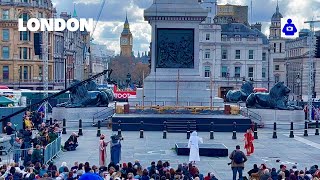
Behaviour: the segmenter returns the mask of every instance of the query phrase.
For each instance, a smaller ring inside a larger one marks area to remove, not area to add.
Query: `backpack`
[[[243,155],[241,151],[235,151],[233,157],[233,159],[234,163],[239,164],[243,163]]]

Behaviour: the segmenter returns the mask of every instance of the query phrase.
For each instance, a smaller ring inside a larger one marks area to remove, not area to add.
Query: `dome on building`
[[[273,14],[272,19],[280,19],[284,17],[282,15],[279,11],[278,1],[277,3],[276,12]]]

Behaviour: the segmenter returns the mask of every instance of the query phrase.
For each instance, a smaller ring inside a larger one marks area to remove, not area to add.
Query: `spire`
[[[279,12],[278,0],[277,1],[276,13],[280,13]]]
[[[78,17],[77,14],[75,6],[75,3],[74,6],[73,16],[71,17],[75,18]]]
[[[127,10],[126,13],[126,17],[125,24],[129,24],[128,21],[127,14]]]

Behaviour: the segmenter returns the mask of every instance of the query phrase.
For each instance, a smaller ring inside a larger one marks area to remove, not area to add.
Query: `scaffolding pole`
[[[47,98],[48,96],[48,77],[49,76],[48,71],[49,62],[48,61],[48,31],[44,31],[43,33],[42,31],[42,53],[43,67],[43,78],[44,92],[44,98]],[[45,101],[44,104],[45,114],[44,119],[47,120],[48,118],[48,101]]]
[[[314,85],[314,58],[313,60],[314,52],[314,24],[320,21],[315,21],[311,20],[313,21],[309,21],[303,22],[310,24],[309,43],[309,60],[308,67],[309,65],[308,71],[309,69],[308,78],[308,116],[308,120],[311,121],[312,121],[312,115],[313,103],[312,105],[313,100],[312,95],[313,97]]]

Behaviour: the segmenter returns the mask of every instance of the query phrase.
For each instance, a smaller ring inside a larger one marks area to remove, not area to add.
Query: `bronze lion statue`
[[[69,101],[68,101],[64,103],[56,105],[59,107],[75,108],[78,107],[107,107],[109,103],[109,97],[107,93],[98,89],[96,84],[94,81],[90,81],[90,82],[74,87],[69,90],[70,96]],[[72,86],[71,87],[81,82],[78,80],[73,80],[70,86]]]
[[[250,94],[254,92],[254,88],[252,82],[248,81],[244,81],[246,82],[243,82],[241,87],[240,90],[229,90],[226,95],[226,101],[229,102],[237,102],[241,101],[245,102],[247,98]]]
[[[277,82],[271,89],[269,93],[263,93],[259,92],[250,94],[247,99],[246,102],[246,107],[249,108],[271,109],[287,110],[291,110],[296,109],[296,107],[288,105],[288,100],[289,94],[291,90],[285,84],[284,86],[284,82]]]

